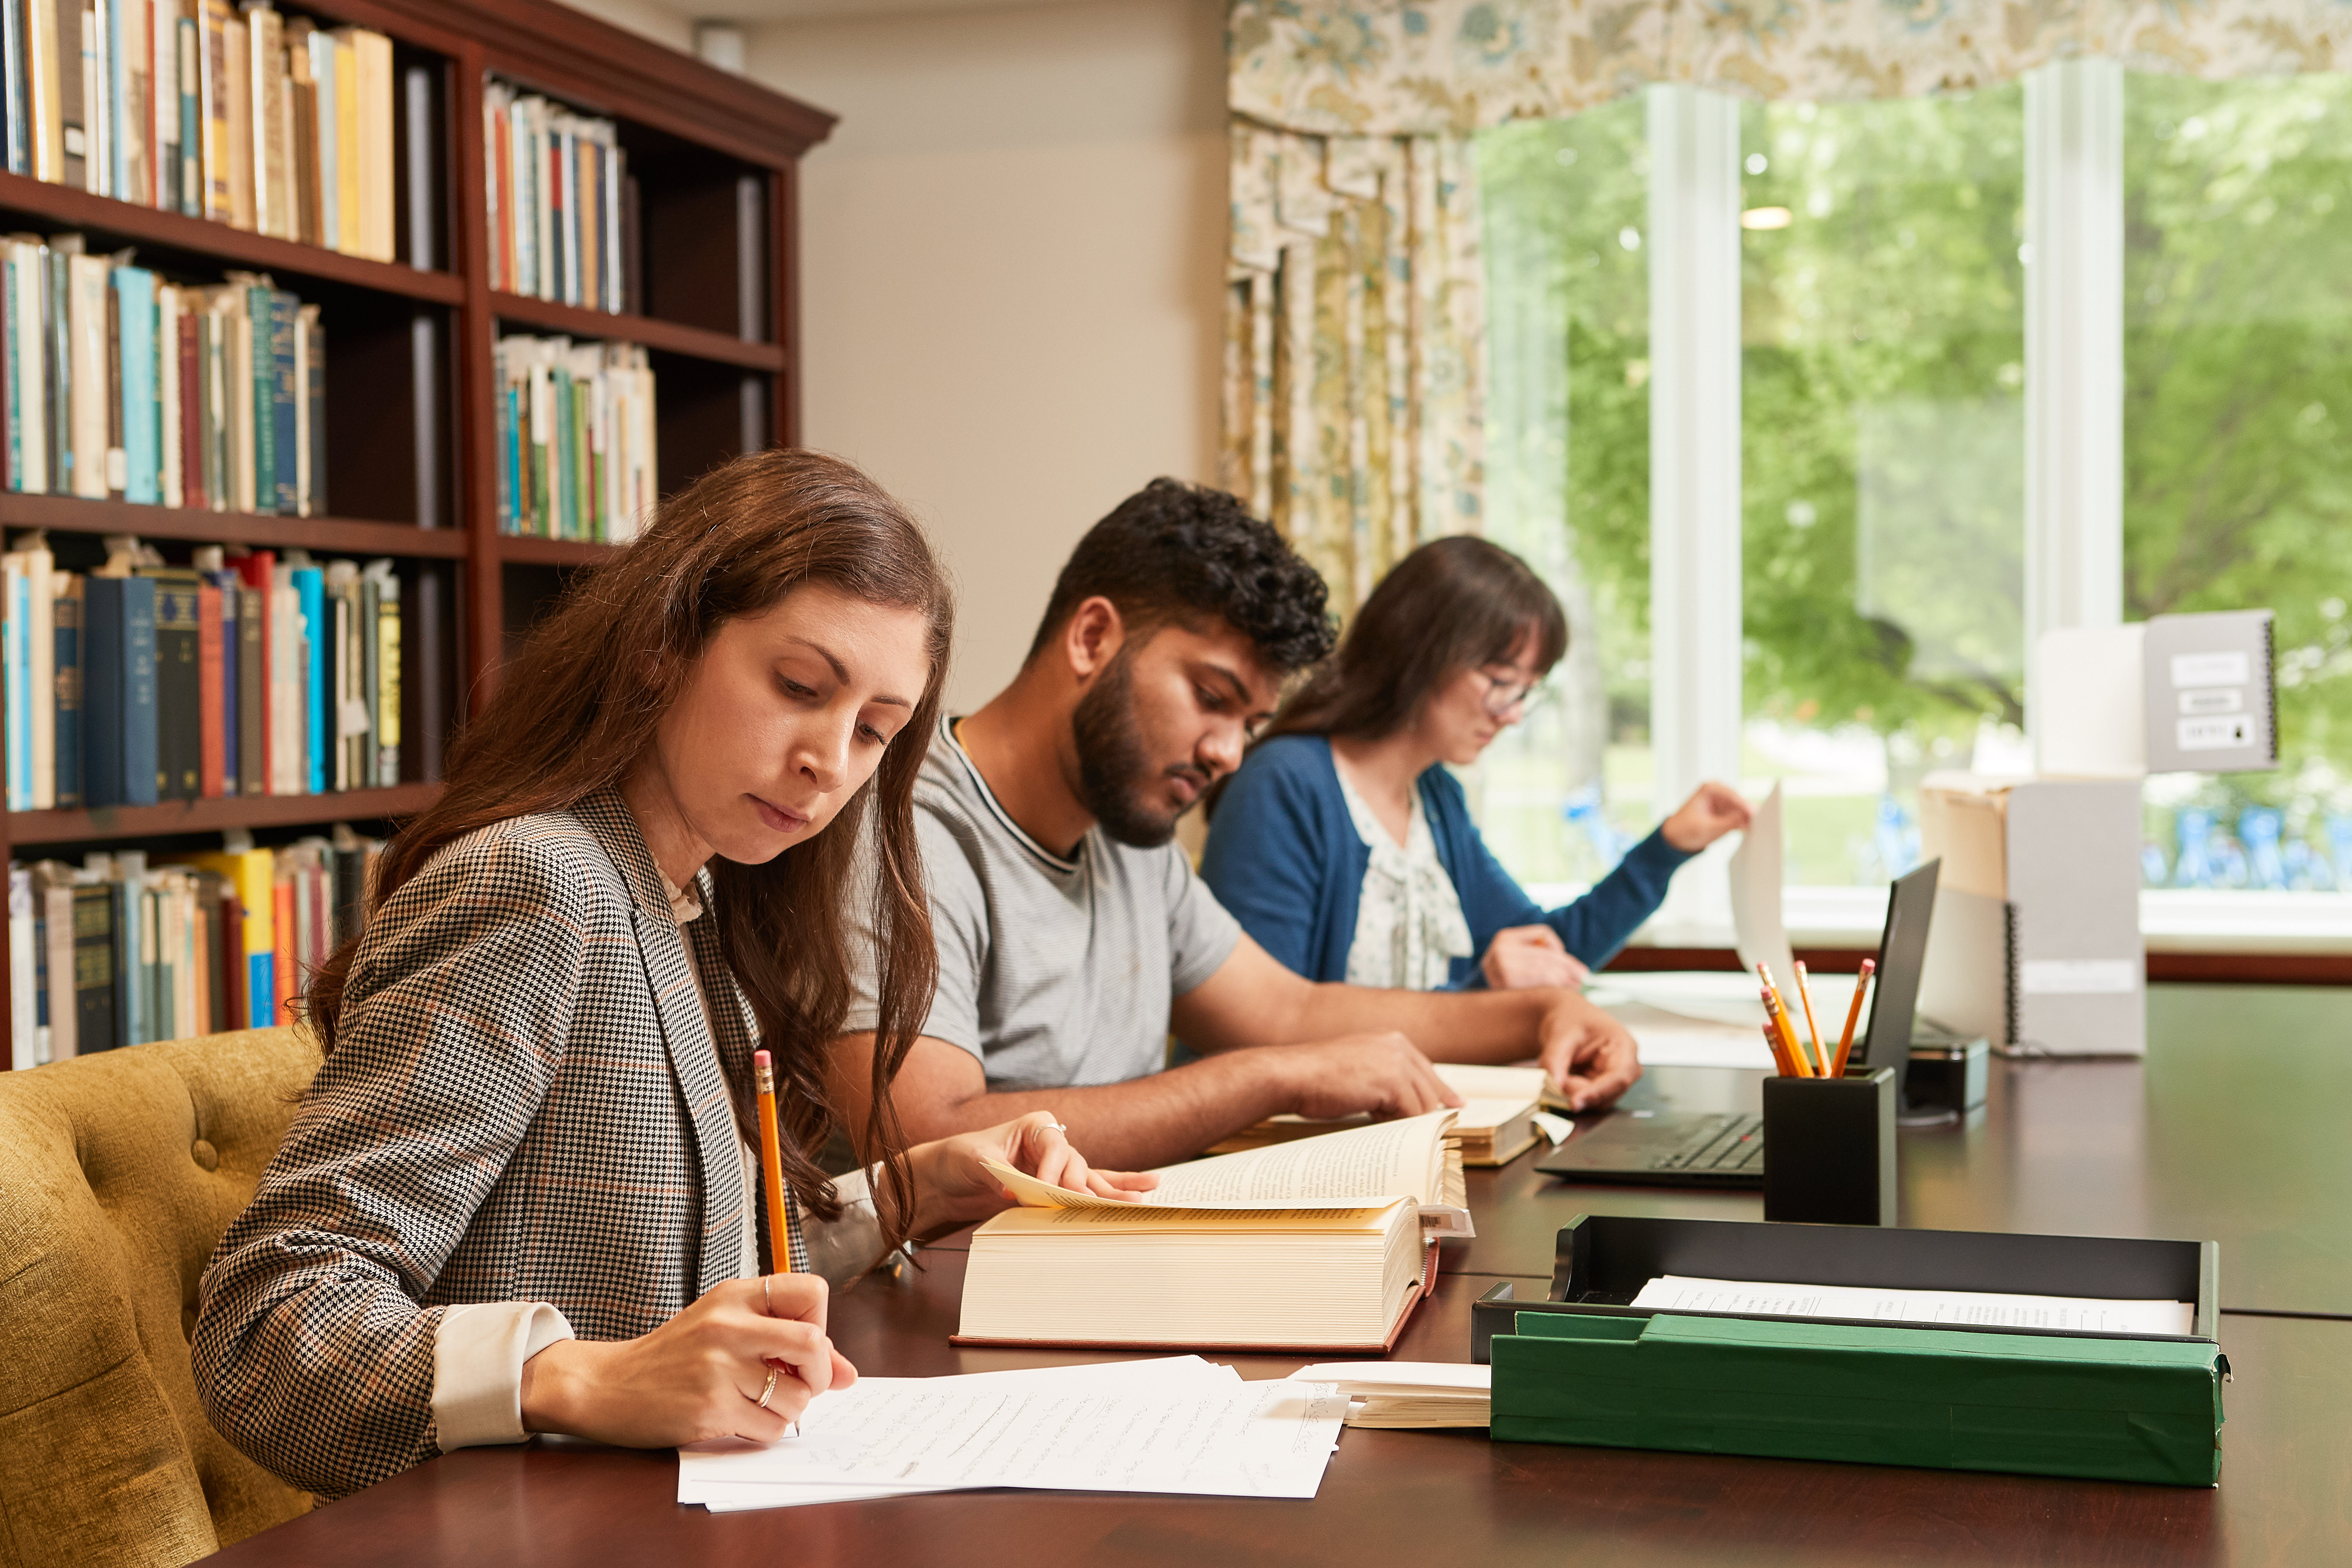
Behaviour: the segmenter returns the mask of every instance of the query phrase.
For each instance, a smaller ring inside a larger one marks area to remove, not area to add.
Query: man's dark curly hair
[[[1173,622],[1196,629],[1210,617],[1221,618],[1249,637],[1266,665],[1285,675],[1322,659],[1335,645],[1335,627],[1327,608],[1328,588],[1315,570],[1294,552],[1271,525],[1252,516],[1242,501],[1229,493],[1162,477],[1122,502],[1084,535],[1062,570],[1028,656],[1034,658],[1085,599],[1099,595],[1114,604],[1131,632],[1147,632]]]

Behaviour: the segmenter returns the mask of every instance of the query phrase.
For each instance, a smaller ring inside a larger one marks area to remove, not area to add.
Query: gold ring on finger
[[[778,1381],[778,1370],[772,1365],[768,1371],[765,1384],[757,1403],[759,1409],[766,1410]]]

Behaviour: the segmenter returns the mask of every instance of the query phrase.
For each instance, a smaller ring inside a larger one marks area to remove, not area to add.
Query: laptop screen
[[[1902,1066],[1907,1060],[1940,863],[1933,859],[1891,883],[1866,1035],[1857,1047],[1851,1062],[1864,1066]]]

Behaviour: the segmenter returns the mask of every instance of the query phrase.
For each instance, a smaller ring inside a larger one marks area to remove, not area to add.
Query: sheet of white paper
[[[1458,1113],[1450,1109],[1417,1117],[1377,1123],[1160,1169],[1160,1184],[1143,1201],[1160,1206],[1241,1211],[1297,1207],[1380,1207],[1402,1196],[1434,1204],[1443,1194],[1432,1191],[1429,1153]],[[1024,1206],[1125,1207],[1122,1202],[1058,1188],[992,1160],[985,1166]]]
[[[834,1487],[981,1488],[1124,1491],[1196,1495],[1310,1498],[1316,1493],[1345,1413],[1346,1401],[1329,1385],[1286,1381],[1223,1386],[1188,1382],[1160,1388],[1016,1385],[973,1386],[966,1379],[878,1380],[813,1400],[800,1422],[800,1436],[766,1447],[697,1452],[690,1481],[682,1452],[680,1501],[751,1503],[772,1488],[778,1501],[795,1501],[797,1482]]]
[[[1769,964],[1776,984],[1785,989],[1792,984],[1792,955],[1782,915],[1783,838],[1781,789],[1778,783],[1756,810],[1728,866],[1730,894],[1737,947],[1743,967],[1752,974],[1759,962]]]
[[[1365,1391],[1487,1394],[1491,1387],[1491,1366],[1467,1363],[1381,1361],[1316,1363],[1289,1374],[1294,1381],[1332,1383],[1344,1394],[1360,1398]]]
[[[1550,1145],[1556,1146],[1570,1136],[1575,1129],[1575,1124],[1568,1119],[1551,1112],[1539,1110],[1533,1114],[1533,1122],[1545,1136]]]
[[[2078,1299],[2026,1295],[1746,1282],[1666,1276],[1652,1279],[1634,1299],[1633,1306],[1664,1310],[1837,1318],[1855,1320],[2119,1333],[2188,1335],[2193,1327],[2193,1307],[2179,1301]]]
[[[931,1380],[862,1379],[860,1384],[952,1384],[968,1386],[1141,1390],[1203,1386],[1229,1389],[1240,1384],[1234,1368],[1189,1354],[1044,1368],[1027,1368]],[[709,1456],[758,1450],[755,1445],[727,1441],[681,1447],[679,1503],[701,1503],[717,1510],[774,1507],[959,1489],[952,1486],[914,1486],[894,1483],[835,1482],[797,1480],[765,1484],[753,1488],[710,1479],[716,1471]]]

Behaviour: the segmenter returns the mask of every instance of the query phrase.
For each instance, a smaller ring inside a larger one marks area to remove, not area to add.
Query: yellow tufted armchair
[[[320,1059],[315,1045],[289,1028],[268,1028],[133,1047],[0,1076],[0,1568],[101,1563],[174,1568],[308,1510],[310,1498],[273,1478],[232,1447],[205,1418],[194,1386],[188,1342],[199,1279],[218,1237],[247,1202]]]

